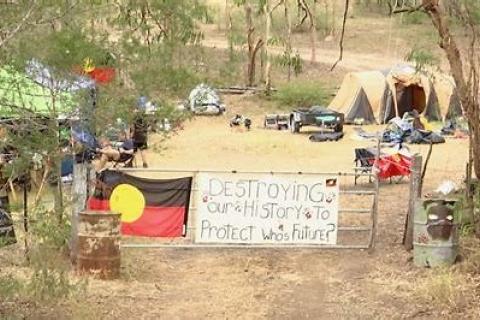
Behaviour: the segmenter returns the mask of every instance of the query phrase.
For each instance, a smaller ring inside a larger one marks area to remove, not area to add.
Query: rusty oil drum
[[[413,242],[414,265],[421,267],[428,267],[449,266],[455,263],[458,253],[458,226],[456,222],[454,207],[456,200],[438,199],[420,199],[416,204],[414,222],[414,244]]]
[[[89,211],[80,213],[79,217],[78,232],[78,242],[77,269],[78,273],[84,273],[94,275],[106,280],[119,278],[120,272],[120,214],[107,212],[102,212]]]

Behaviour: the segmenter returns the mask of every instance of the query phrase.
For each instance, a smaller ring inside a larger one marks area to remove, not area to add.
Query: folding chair
[[[134,165],[135,153],[131,154],[127,154],[123,153],[124,154],[120,154],[120,158],[118,160],[114,161],[113,162],[113,167],[116,168],[122,167],[126,168],[130,168],[134,167]]]
[[[356,186],[358,178],[364,174],[372,174],[373,163],[374,164],[376,156],[373,152],[365,148],[356,148],[355,151],[355,169],[354,167],[355,177],[354,183]],[[370,175],[369,175],[369,183],[373,182]]]

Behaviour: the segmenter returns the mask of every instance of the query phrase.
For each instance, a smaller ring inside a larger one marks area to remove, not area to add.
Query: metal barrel
[[[94,275],[104,280],[115,279],[120,276],[120,214],[107,212],[88,211],[80,213],[78,227],[78,252],[76,261],[78,272]]]
[[[448,240],[438,241],[433,240],[428,235],[427,226],[422,222],[415,221],[414,224],[414,263],[416,266],[429,267],[448,266],[454,264],[458,254],[457,231],[457,226],[455,223],[452,227],[452,234]]]
[[[413,236],[413,247],[414,265],[422,267],[429,267],[448,266],[454,264],[458,254],[458,226],[454,206],[456,200],[434,199],[421,200],[416,203]]]

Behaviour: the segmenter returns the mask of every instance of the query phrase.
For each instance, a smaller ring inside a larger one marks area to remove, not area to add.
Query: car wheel
[[[343,132],[343,124],[338,124],[334,127],[334,131],[337,132]]]

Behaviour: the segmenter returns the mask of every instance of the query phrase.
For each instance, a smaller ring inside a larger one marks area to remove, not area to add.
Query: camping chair
[[[118,160],[114,161],[113,162],[113,168],[121,168],[119,167],[127,168],[131,168],[135,167],[134,165],[134,161],[136,152],[132,153],[134,154],[120,154],[120,158]]]
[[[354,167],[355,177],[354,183],[356,186],[358,178],[364,174],[372,174],[372,168],[376,158],[374,153],[369,150],[365,148],[356,148],[355,151],[355,169]],[[370,175],[369,175],[369,183],[373,182]]]

